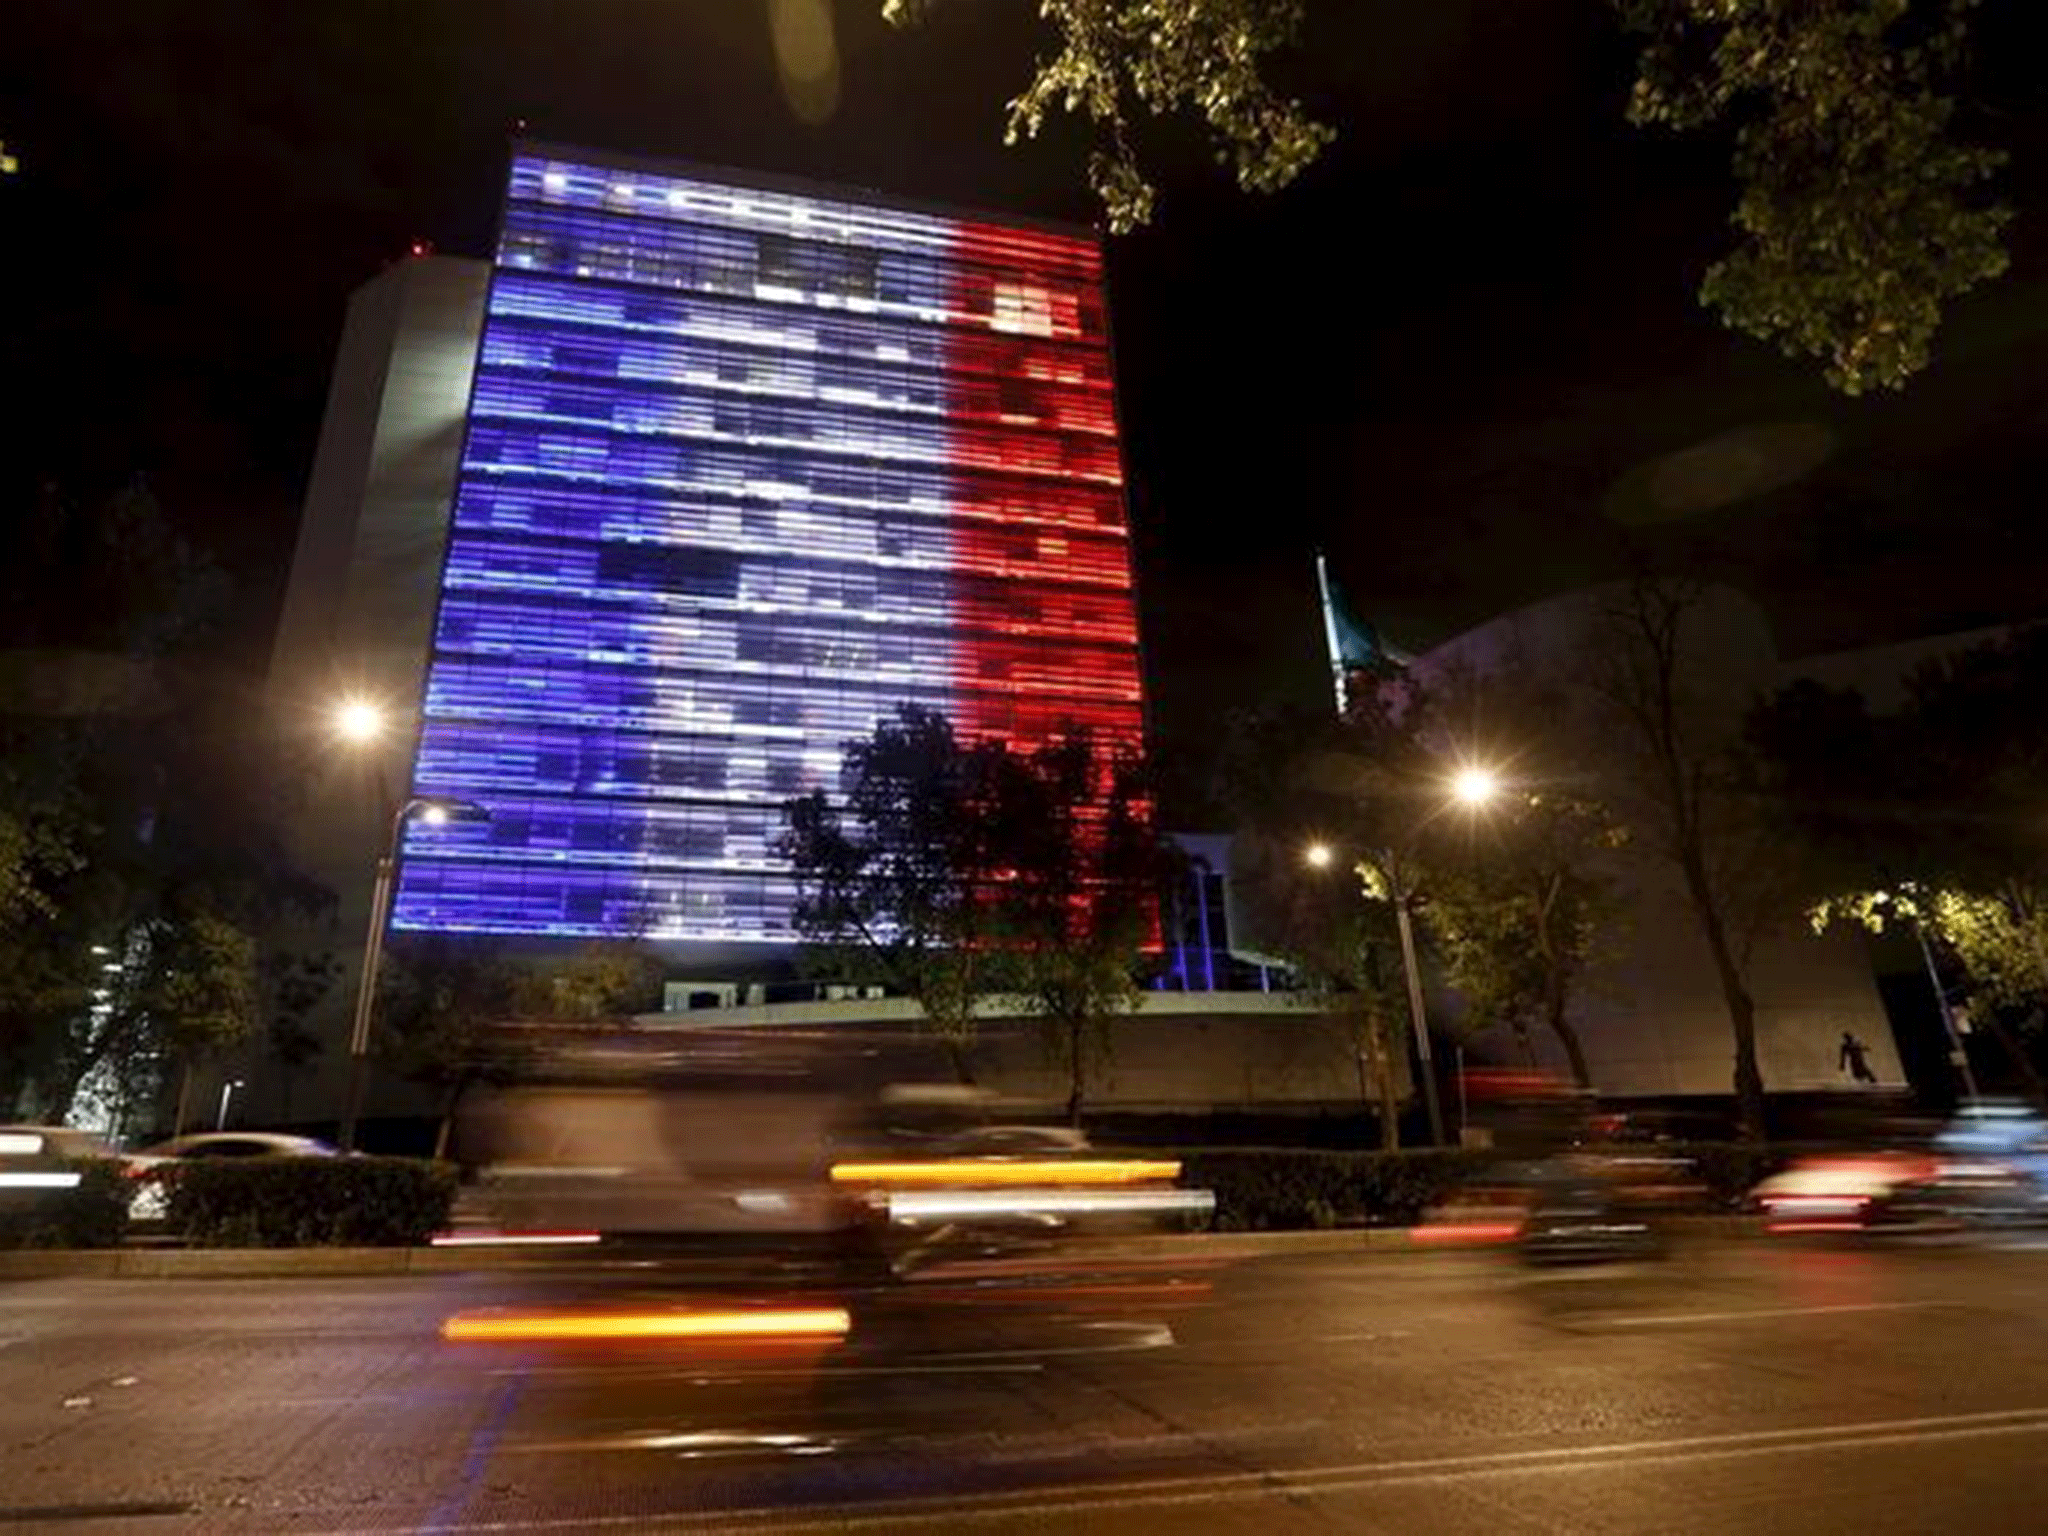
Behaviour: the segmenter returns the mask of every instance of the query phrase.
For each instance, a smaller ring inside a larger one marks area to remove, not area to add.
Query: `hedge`
[[[1653,1153],[1668,1151],[1673,1155],[1688,1158],[1692,1164],[1693,1176],[1704,1186],[1711,1206],[1722,1209],[1736,1209],[1744,1204],[1753,1186],[1787,1166],[1794,1156],[1792,1149],[1757,1143],[1701,1143],[1668,1148],[1652,1145],[1642,1150]]]
[[[1407,1225],[1489,1165],[1491,1154],[1461,1148],[1399,1152],[1356,1152],[1301,1149],[1192,1150],[1183,1155],[1182,1184],[1215,1193],[1215,1226],[1220,1230],[1283,1230],[1332,1227],[1344,1224]]]
[[[1412,1224],[1430,1207],[1445,1202],[1501,1164],[1502,1153],[1477,1149],[1423,1149],[1392,1153],[1291,1149],[1190,1150],[1181,1154],[1184,1186],[1211,1190],[1215,1197],[1214,1227],[1224,1231],[1317,1229],[1348,1225],[1398,1226]],[[1739,1206],[1755,1183],[1784,1165],[1788,1156],[1782,1149],[1742,1144],[1616,1146],[1612,1155],[1672,1157],[1688,1161],[1687,1181],[1699,1184],[1704,1208],[1730,1209]]]
[[[395,1157],[280,1157],[184,1161],[167,1175],[167,1230],[194,1245],[221,1247],[417,1246],[447,1227],[456,1191],[456,1171],[452,1165]]]
[[[118,1246],[126,1233],[132,1187],[118,1161],[105,1159],[39,1161],[35,1171],[78,1172],[79,1184],[69,1189],[11,1191],[0,1209],[0,1248],[97,1248]]]

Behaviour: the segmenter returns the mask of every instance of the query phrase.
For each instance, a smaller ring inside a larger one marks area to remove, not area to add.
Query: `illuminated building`
[[[516,152],[484,311],[424,686],[412,791],[485,803],[490,823],[410,829],[393,914],[399,929],[787,944],[795,881],[772,851],[787,797],[836,780],[842,746],[907,701],[941,709],[960,731],[1030,747],[1073,720],[1106,741],[1136,744],[1142,728],[1138,649],[1099,248],[1086,233],[908,209],[850,191],[755,184],[722,174],[527,145]]]

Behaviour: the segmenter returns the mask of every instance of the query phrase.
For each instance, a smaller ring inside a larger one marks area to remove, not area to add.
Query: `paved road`
[[[846,1295],[856,1327],[840,1348],[771,1353],[696,1345],[514,1346],[443,1343],[438,1324],[456,1312],[521,1303],[619,1307],[672,1299],[672,1277],[641,1270],[560,1280],[471,1276],[342,1281],[36,1281],[0,1290],[0,1531],[335,1532],[635,1529],[1210,1532],[1881,1532],[2042,1530],[2041,1463],[2048,1450],[2048,1251],[1826,1250],[1747,1240],[1697,1249],[1652,1266],[1531,1273],[1477,1254],[1265,1260],[1207,1272],[1184,1263],[1097,1268],[1065,1281],[976,1273],[930,1280],[909,1295]]]

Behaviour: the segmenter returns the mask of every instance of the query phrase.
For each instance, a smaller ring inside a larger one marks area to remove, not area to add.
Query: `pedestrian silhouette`
[[[1875,1083],[1877,1079],[1868,1062],[1868,1046],[1846,1030],[1842,1036],[1838,1057],[1838,1064],[1841,1069],[1847,1071],[1856,1083]]]

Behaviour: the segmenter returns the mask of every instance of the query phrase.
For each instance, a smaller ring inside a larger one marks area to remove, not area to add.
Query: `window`
[[[759,281],[763,284],[802,290],[809,286],[802,255],[795,241],[786,236],[762,234],[758,242],[759,257],[758,261]]]
[[[1005,332],[1043,336],[1051,336],[1053,332],[1051,295],[1044,287],[1027,283],[999,282],[994,286],[990,324],[993,329]]]

